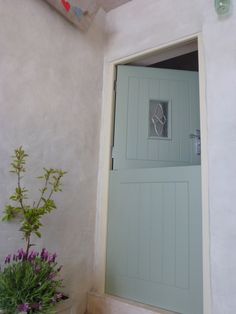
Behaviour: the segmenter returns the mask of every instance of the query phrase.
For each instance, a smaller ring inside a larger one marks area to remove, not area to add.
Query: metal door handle
[[[196,129],[196,133],[194,134],[192,133],[189,135],[190,139],[194,139],[195,141],[195,151],[196,155],[201,155],[201,141],[200,130],[198,129]]]
[[[201,138],[200,134],[200,130],[198,129],[197,128],[195,133],[192,133],[188,136],[192,139],[195,139],[200,140],[200,136]]]
[[[198,135],[199,134],[194,134],[192,133],[188,136],[192,139],[197,138],[195,139],[200,139],[200,134]]]

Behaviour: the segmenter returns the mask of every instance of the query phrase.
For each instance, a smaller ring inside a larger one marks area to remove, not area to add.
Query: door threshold
[[[178,313],[165,310],[154,307],[137,302],[110,295],[105,294],[101,294],[93,292],[89,292],[88,295],[87,314],[144,314],[178,314]]]

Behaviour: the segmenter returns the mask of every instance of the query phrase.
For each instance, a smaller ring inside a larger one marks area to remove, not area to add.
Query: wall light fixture
[[[231,0],[215,0],[215,5],[216,11],[219,16],[221,16],[229,14],[231,10]]]

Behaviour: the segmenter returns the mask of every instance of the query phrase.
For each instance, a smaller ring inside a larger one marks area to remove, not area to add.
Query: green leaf
[[[4,221],[10,221],[16,217],[17,217],[18,214],[21,213],[21,208],[10,206],[12,205],[6,205],[4,211],[4,215],[2,219]]]
[[[41,233],[37,231],[34,232],[37,237],[41,238]]]

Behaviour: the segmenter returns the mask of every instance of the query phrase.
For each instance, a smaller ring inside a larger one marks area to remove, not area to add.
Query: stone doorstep
[[[170,312],[165,310],[159,309],[136,302],[130,301],[120,298],[112,296],[99,294],[91,292],[88,293],[88,297],[87,314],[176,314],[178,313]]]

